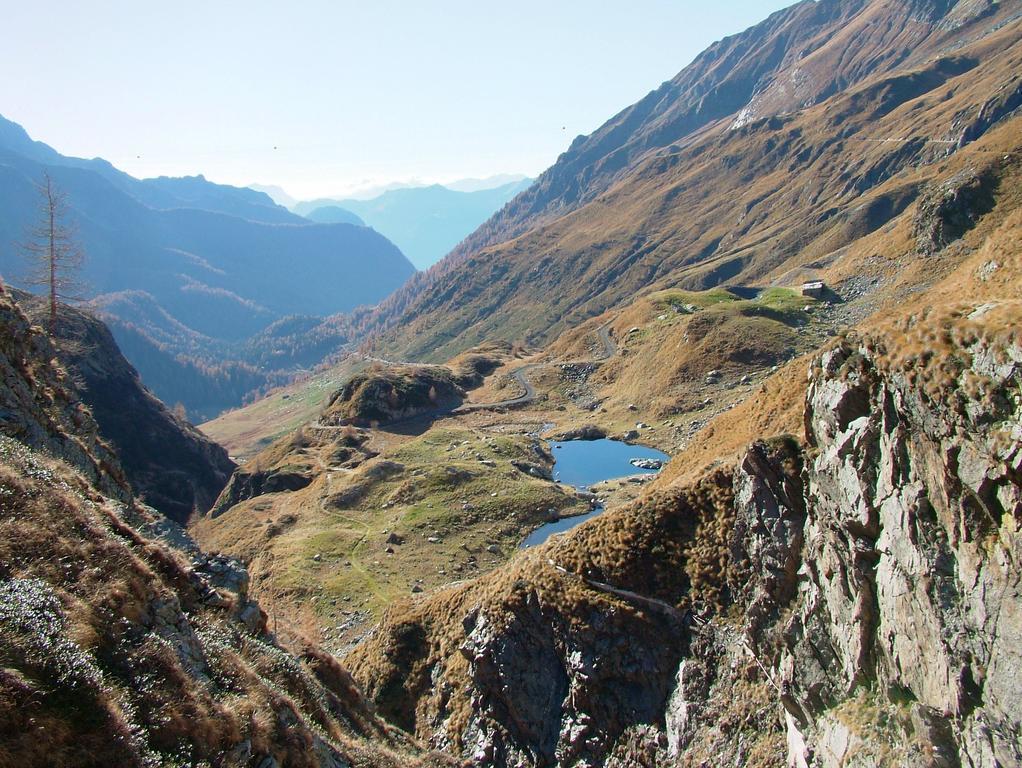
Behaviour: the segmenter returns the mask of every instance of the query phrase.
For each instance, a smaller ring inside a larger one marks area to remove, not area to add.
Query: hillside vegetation
[[[489,570],[508,559],[529,530],[554,518],[589,511],[591,501],[551,481],[553,456],[537,436],[542,427],[535,414],[502,414],[452,408],[470,396],[475,404],[482,384],[490,381],[498,367],[515,359],[509,346],[491,345],[467,352],[444,366],[398,366],[377,362],[339,387],[313,419],[264,447],[237,470],[209,514],[193,523],[192,532],[204,546],[238,556],[250,565],[254,593],[293,628],[339,651],[359,640],[394,600]]]
[[[580,138],[537,183],[442,262],[387,300],[367,328],[379,331],[376,348],[395,358],[441,360],[487,337],[548,343],[563,331],[654,288],[788,285],[833,265],[855,243],[881,230],[940,178],[948,157],[964,150],[1018,106],[1019,26],[1016,3],[934,3],[923,0],[801,3],[708,50],[676,78],[587,137]]]
[[[68,311],[68,332],[51,343],[0,290],[0,765],[455,766],[486,768],[774,768],[1009,768],[1022,765],[1022,579],[1022,0],[806,0],[709,49],[672,80],[570,146],[552,167],[452,252],[379,305],[331,317],[285,314],[238,346],[264,371],[304,364],[336,342],[353,355],[203,426],[240,461],[214,502],[207,497],[225,456],[151,400],[96,320]],[[580,489],[557,480],[559,441],[606,438],[662,449],[671,459],[659,473],[625,474]],[[142,295],[129,292],[112,300],[150,325],[158,353],[215,347]],[[135,186],[106,168],[101,175],[118,189],[247,208],[262,200],[188,179]],[[138,495],[143,480],[166,498],[176,491],[200,512],[184,531]],[[37,163],[49,148],[20,144]],[[527,547],[554,522],[563,531]],[[20,137],[0,122],[0,143]],[[116,402],[96,396],[108,380]]]
[[[223,765],[368,766],[451,765],[445,757],[426,755],[410,738],[379,720],[337,660],[310,644],[283,647],[271,632],[266,613],[248,596],[248,574],[236,560],[201,553],[182,530],[133,497],[116,454],[105,443],[88,407],[79,399],[48,340],[30,324],[6,291],[0,289],[0,616],[0,767]],[[137,401],[125,400],[125,407],[139,414]],[[190,438],[178,423],[179,441]]]

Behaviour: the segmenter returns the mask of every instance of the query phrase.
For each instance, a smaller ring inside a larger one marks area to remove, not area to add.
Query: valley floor
[[[551,481],[553,459],[546,440],[605,436],[653,447],[677,457],[703,427],[756,392],[773,373],[837,333],[863,303],[830,303],[800,296],[797,290],[774,288],[746,293],[663,292],[589,322],[546,351],[505,354],[460,407],[358,430],[356,450],[342,444],[353,437],[315,419],[289,436],[273,438],[286,425],[325,400],[323,381],[336,381],[336,371],[203,426],[207,433],[226,441],[233,454],[256,457],[240,471],[262,478],[301,478],[270,492],[256,493],[195,524],[192,531],[205,547],[234,555],[246,562],[253,577],[253,594],[272,609],[278,628],[295,627],[340,654],[351,649],[396,601],[424,596],[442,587],[483,574],[509,561],[530,531],[552,519],[585,513],[597,502],[611,511],[641,496],[651,477],[638,474],[597,484],[584,494]],[[721,327],[757,353],[747,362],[742,348],[709,349]],[[705,324],[711,338],[695,338]],[[664,381],[664,370],[672,371],[676,381]],[[407,365],[377,360],[374,365]]]

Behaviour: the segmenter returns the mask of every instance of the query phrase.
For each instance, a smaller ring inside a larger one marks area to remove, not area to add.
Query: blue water
[[[657,450],[606,439],[590,441],[575,441],[555,442],[551,444],[555,460],[554,479],[583,490],[602,481],[639,474],[655,474],[656,470],[641,469],[628,463],[634,458],[667,460],[669,456]],[[564,518],[542,525],[530,534],[519,546],[523,549],[533,547],[543,542],[552,535],[564,532],[605,511],[602,506],[585,514]]]
[[[667,454],[648,447],[632,445],[608,439],[588,441],[577,440],[551,443],[555,462],[553,478],[563,483],[582,489],[606,480],[638,474],[653,474],[655,470],[643,470],[628,463],[632,458],[668,460]]]
[[[538,528],[522,541],[520,548],[525,549],[541,544],[552,535],[562,533],[603,512],[604,508],[600,506],[585,514],[563,518],[543,525]]]

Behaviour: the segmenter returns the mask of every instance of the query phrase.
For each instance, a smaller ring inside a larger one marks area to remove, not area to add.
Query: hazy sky
[[[0,0],[3,22],[0,32],[0,113],[65,154],[103,157],[136,176],[203,174],[215,181],[242,185],[254,182],[278,184],[299,198],[341,193],[360,187],[394,181],[442,181],[504,173],[536,174],[551,164],[576,135],[586,133],[675,74],[710,42],[752,25],[791,0],[518,0],[509,3],[474,0],[405,1],[123,0]]]

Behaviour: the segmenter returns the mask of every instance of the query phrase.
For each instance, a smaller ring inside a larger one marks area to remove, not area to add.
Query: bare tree
[[[40,201],[37,221],[28,232],[28,241],[22,246],[30,263],[26,284],[43,287],[48,291],[49,311],[49,333],[51,337],[55,336],[59,300],[70,300],[81,298],[74,293],[80,288],[78,272],[85,256],[78,242],[75,231],[68,221],[68,207],[66,194],[53,183],[48,174],[44,173],[42,182],[37,185]]]

